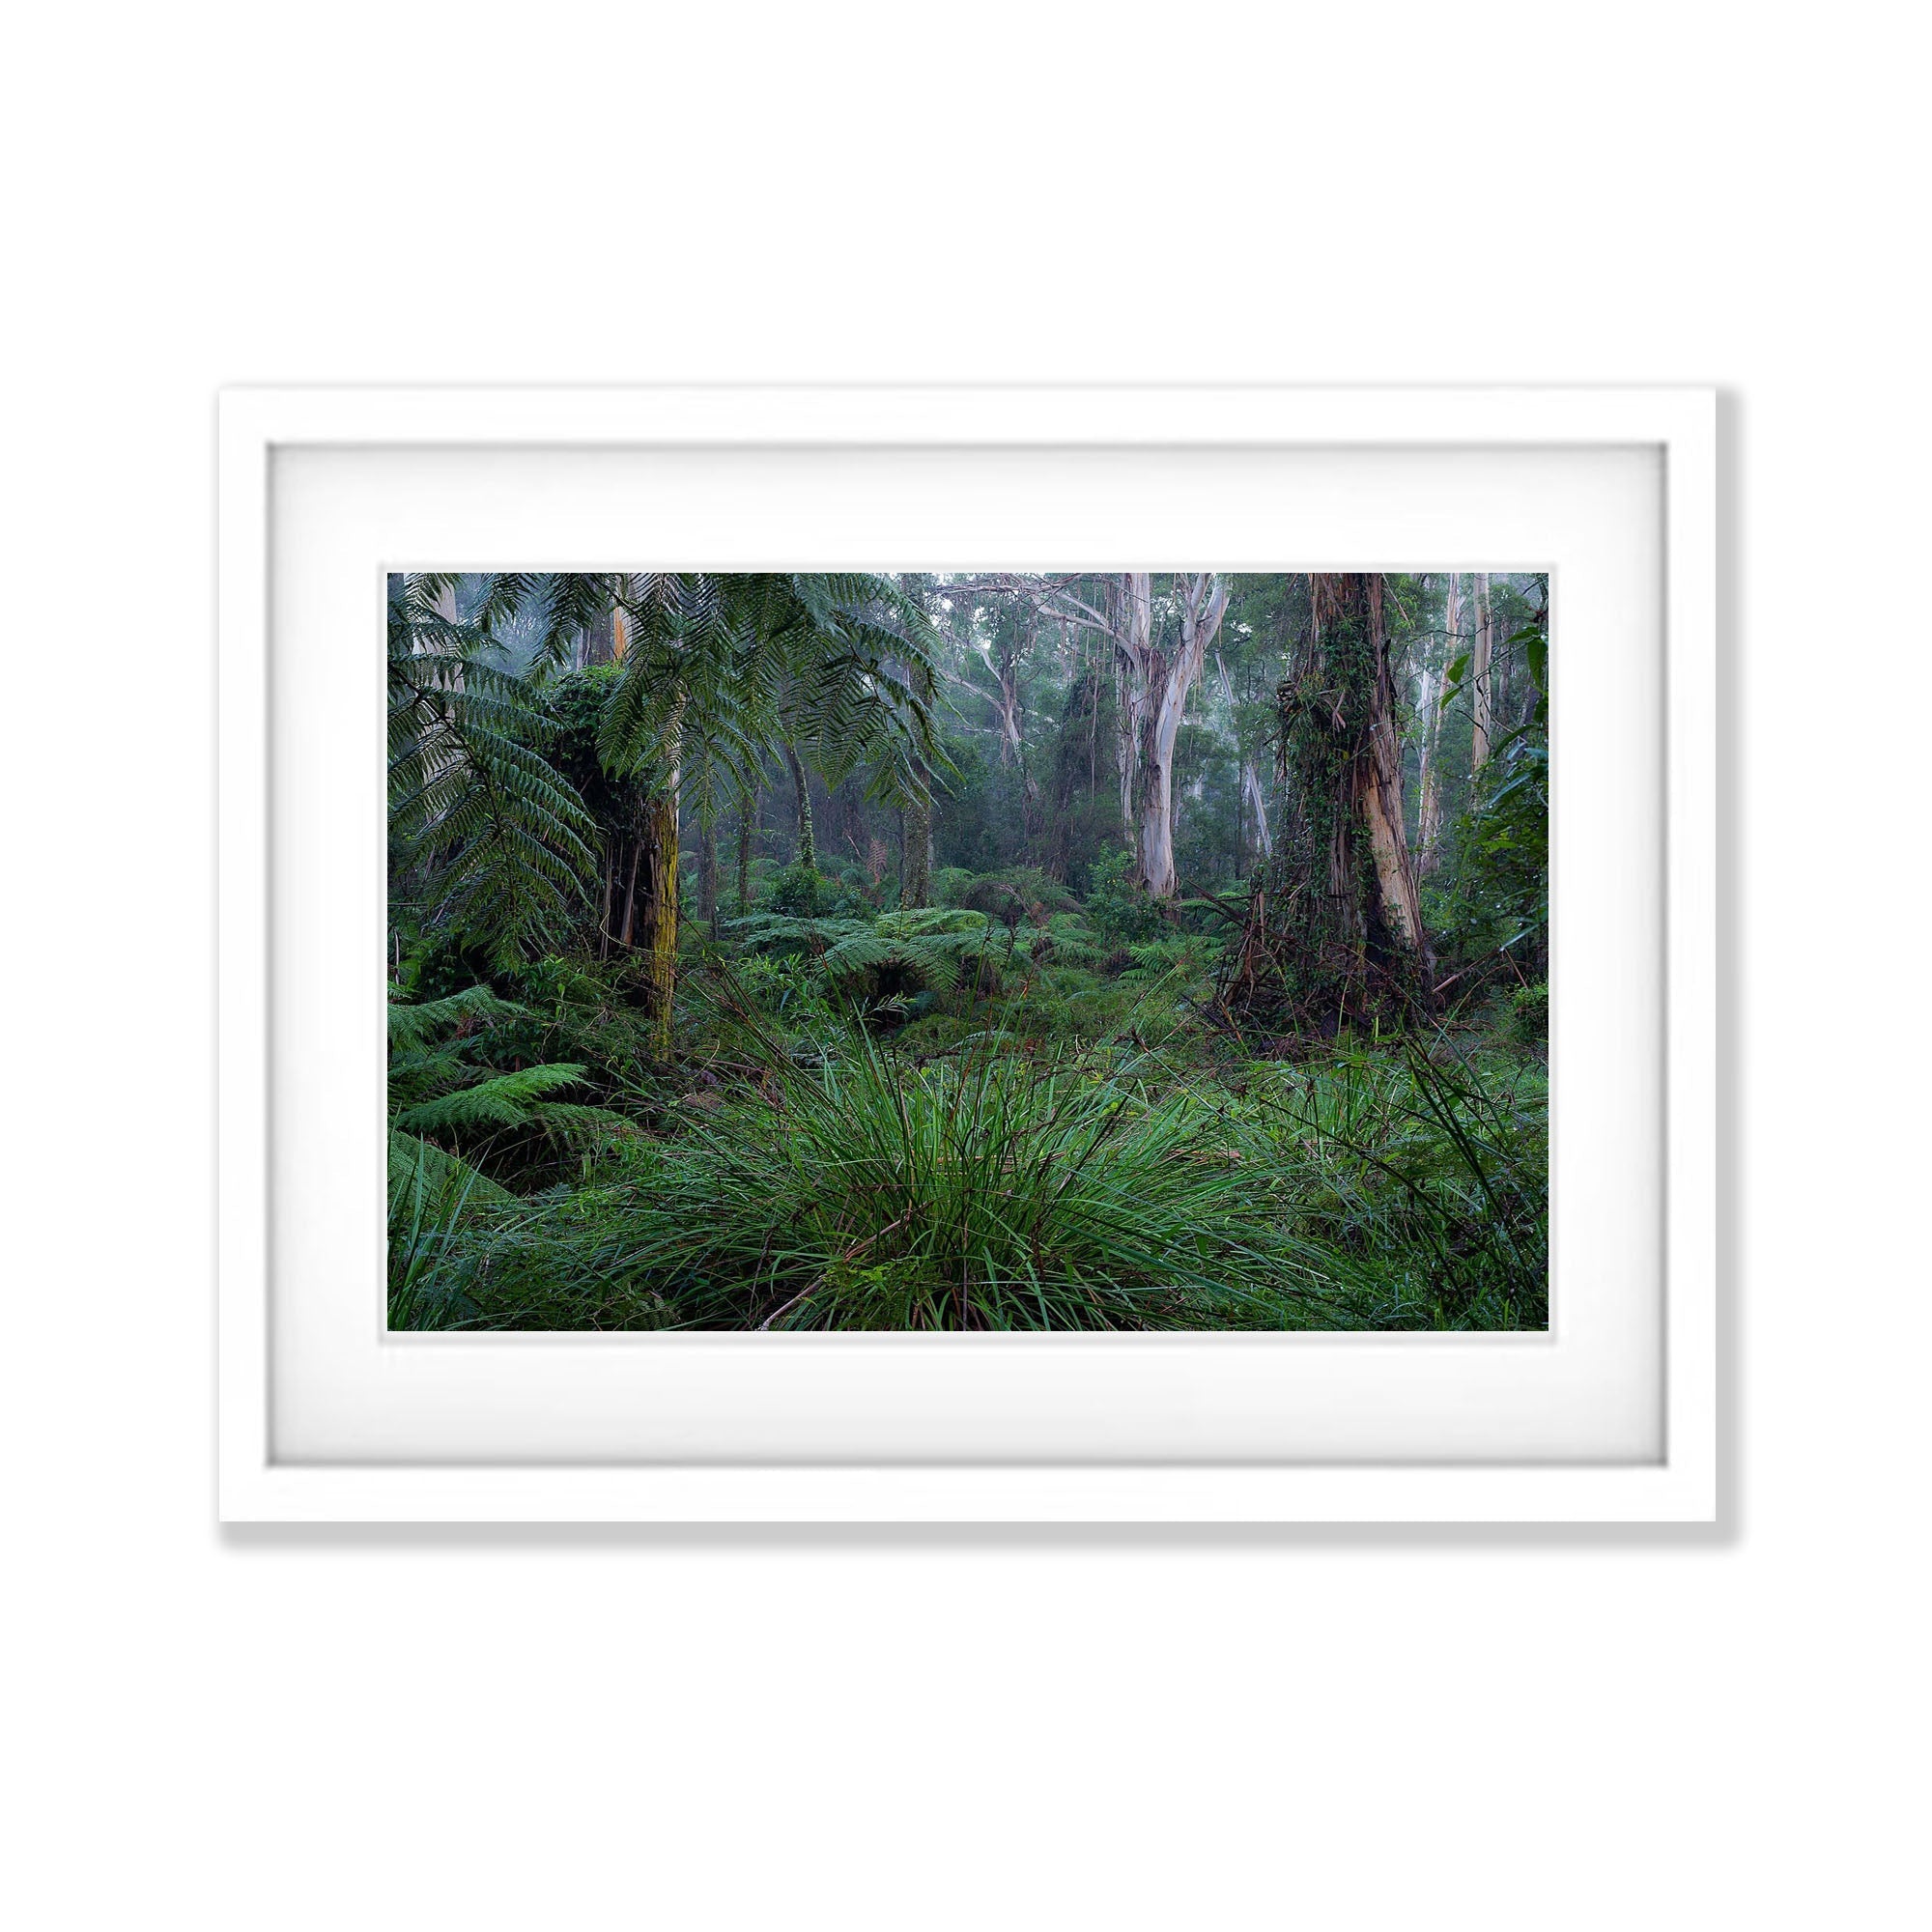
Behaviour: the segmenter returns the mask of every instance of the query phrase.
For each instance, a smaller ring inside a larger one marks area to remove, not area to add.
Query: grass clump
[[[1133,1061],[1110,1065],[1093,1054],[1028,1061],[1006,1037],[984,1037],[965,1056],[920,1066],[868,1039],[810,1069],[760,1051],[756,1094],[697,1114],[674,1142],[626,1151],[605,1183],[501,1215],[475,1253],[469,1300],[509,1325],[936,1329],[1157,1328],[1333,1325],[1345,1312],[1287,1234],[1254,1157],[1261,1144],[1236,1109],[1190,1089],[1151,1093]]]

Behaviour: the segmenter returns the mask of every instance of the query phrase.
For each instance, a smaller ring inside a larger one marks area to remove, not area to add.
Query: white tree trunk
[[[1193,683],[1198,679],[1227,607],[1228,589],[1211,572],[1177,578],[1175,595],[1180,611],[1180,645],[1172,663],[1154,641],[1151,574],[1123,573],[1106,580],[1105,610],[1096,610],[1073,594],[1066,583],[1014,577],[983,579],[957,586],[962,596],[975,587],[1031,588],[1046,616],[1104,634],[1114,645],[1121,812],[1123,836],[1136,860],[1135,878],[1153,898],[1171,898],[1179,886],[1173,859],[1172,767],[1174,745]]]
[[[1372,852],[1386,910],[1403,942],[1414,951],[1422,949],[1424,932],[1415,874],[1408,858],[1403,828],[1400,740],[1393,716],[1379,708],[1371,728],[1372,771],[1362,792],[1362,806],[1369,827]]]
[[[1173,753],[1190,691],[1199,677],[1228,604],[1228,586],[1212,573],[1180,578],[1175,586],[1180,613],[1180,646],[1171,664],[1159,652],[1150,651],[1146,668],[1145,770],[1141,778],[1138,846],[1142,878],[1151,898],[1173,899],[1179,888],[1173,849]]]
[[[1485,573],[1478,575],[1477,603],[1477,631],[1472,668],[1473,735],[1471,769],[1479,772],[1489,760],[1492,738],[1492,617],[1490,575]]]
[[[1265,795],[1254,764],[1243,750],[1241,756],[1242,788],[1255,821],[1260,848],[1264,858],[1272,858],[1272,835],[1267,813]],[[1218,648],[1214,654],[1224,700],[1228,705],[1232,722],[1235,716],[1235,699],[1230,677]],[[1238,748],[1239,732],[1236,724],[1235,729]]]
[[[1116,666],[1118,759],[1122,831],[1129,847],[1138,854],[1136,803],[1139,762],[1147,714],[1147,669],[1151,651],[1151,579],[1148,573],[1123,573],[1116,582],[1109,618]]]
[[[1437,763],[1444,668],[1453,652],[1460,624],[1460,575],[1451,573],[1448,582],[1444,622],[1448,637],[1437,654],[1438,664],[1425,668],[1419,703],[1421,737],[1419,759],[1419,804],[1417,848],[1417,872],[1424,875],[1434,870],[1440,827],[1440,777]]]

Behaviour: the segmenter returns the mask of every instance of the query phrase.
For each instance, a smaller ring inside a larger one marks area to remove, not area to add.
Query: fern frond
[[[432,1034],[472,1019],[500,1019],[527,1017],[527,1009],[499,998],[489,987],[478,984],[438,1000],[414,1004],[391,1000],[386,1016],[390,1047],[422,1045]]]
[[[401,1110],[394,1124],[405,1131],[420,1135],[449,1131],[514,1128],[531,1123],[545,1095],[582,1080],[587,1068],[578,1064],[559,1064],[535,1066],[499,1074]]]

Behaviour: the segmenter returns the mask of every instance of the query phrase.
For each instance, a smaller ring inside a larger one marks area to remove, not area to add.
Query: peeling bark
[[[678,806],[675,782],[649,801],[639,849],[645,861],[640,886],[636,942],[639,954],[647,1005],[661,1053],[669,1051],[678,935]]]
[[[1406,1014],[1429,1003],[1430,953],[1405,829],[1398,703],[1384,614],[1384,583],[1378,574],[1317,574],[1310,578],[1310,626],[1297,666],[1278,690],[1286,790],[1278,860],[1261,873],[1228,996],[1326,1031]]]
[[[1123,574],[1115,593],[1113,637],[1120,692],[1122,817],[1135,856],[1135,879],[1154,900],[1173,899],[1179,888],[1173,846],[1173,764],[1175,744],[1190,692],[1200,674],[1228,605],[1229,587],[1210,572],[1177,579],[1179,639],[1172,657],[1156,641],[1153,634],[1151,575]]]

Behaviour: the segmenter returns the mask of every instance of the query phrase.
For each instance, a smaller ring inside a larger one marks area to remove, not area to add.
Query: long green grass
[[[1443,1037],[1429,1045],[1409,1037],[1380,1050],[1342,1049],[1314,1068],[1293,1069],[1260,1085],[1252,1113],[1270,1144],[1293,1230],[1365,1327],[1543,1328],[1548,1321],[1548,1089],[1542,1067],[1495,1055],[1463,1055]]]
[[[1154,1055],[1094,1049],[1026,1056],[1003,1034],[923,1065],[854,1027],[839,1051],[799,1055],[767,1032],[737,1030],[731,1084],[694,1095],[663,1137],[618,1145],[591,1182],[473,1208],[460,1233],[405,1245],[423,1256],[395,1310],[398,1325],[496,1327],[960,1330],[1542,1326],[1547,1319],[1542,1094],[1537,1081],[1420,1049],[1335,1055],[1318,1069],[1260,1065],[1250,1083],[1181,1077]]]
[[[1155,1096],[1125,1066],[1103,1068],[1091,1057],[1032,1063],[992,1042],[960,1058],[916,1067],[863,1037],[849,1056],[810,1068],[765,1061],[756,1094],[695,1119],[675,1141],[625,1154],[615,1178],[501,1217],[476,1253],[472,1300],[516,1323],[755,1328],[978,1329],[1324,1325],[1333,1319],[1321,1286],[1297,1264],[1240,1145],[1240,1122],[1188,1091]]]

